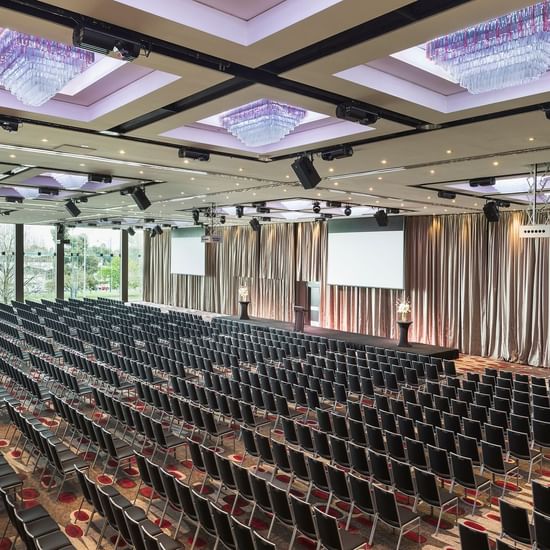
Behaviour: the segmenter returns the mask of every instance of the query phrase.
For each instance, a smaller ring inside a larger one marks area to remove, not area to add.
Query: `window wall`
[[[135,230],[134,236],[128,235],[128,301],[141,301],[143,293],[143,230]]]
[[[55,300],[56,292],[55,286],[56,280],[56,232],[55,227],[51,226],[33,225],[25,225],[24,230],[24,293],[25,299],[37,300],[44,299]]]
[[[71,242],[65,245],[65,261],[64,284],[65,298],[102,297],[120,299],[121,247],[121,230],[94,228],[72,228],[66,231],[66,238]]]
[[[0,302],[5,303],[10,303],[15,297],[15,226],[12,224],[0,224]]]

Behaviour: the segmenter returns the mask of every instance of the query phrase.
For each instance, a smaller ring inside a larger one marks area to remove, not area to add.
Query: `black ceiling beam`
[[[270,71],[260,68],[251,68],[244,65],[207,54],[151,36],[140,33],[102,21],[85,16],[72,11],[57,7],[35,0],[0,0],[0,7],[11,9],[73,28],[78,24],[82,24],[94,28],[105,30],[125,39],[144,44],[150,52],[234,76],[247,81],[251,84],[261,84],[337,105],[338,103],[353,101],[359,106],[376,113],[381,117],[404,125],[416,127],[427,123],[424,121],[348,97],[333,93],[279,76]],[[159,114],[162,118],[168,114],[164,112]],[[431,0],[417,0],[423,3]],[[445,0],[448,2],[465,0]]]

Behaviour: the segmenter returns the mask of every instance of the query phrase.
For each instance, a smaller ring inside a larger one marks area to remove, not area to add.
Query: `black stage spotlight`
[[[342,146],[332,149],[321,152],[321,156],[322,160],[327,161],[332,161],[336,159],[351,157],[353,154],[353,148],[350,146]]]
[[[397,208],[388,208],[387,211],[387,213],[392,214],[399,214],[400,212],[401,211]]]
[[[244,213],[244,207],[241,205],[236,205],[235,208],[236,215],[238,218],[242,218]]]
[[[379,227],[384,227],[388,225],[388,217],[387,213],[383,210],[378,210],[374,215],[374,217]]]
[[[319,214],[321,210],[321,207],[319,201],[315,201],[314,200],[312,209],[315,214]]]
[[[73,200],[70,200],[66,201],[65,206],[66,210],[74,217],[78,217],[81,213],[81,211],[74,202]]]
[[[480,178],[476,178],[469,180],[469,183],[470,187],[487,186],[494,186],[495,182],[495,177],[482,177]]]
[[[112,52],[118,53],[120,57],[126,61],[132,61],[140,55],[142,47],[148,51],[150,47],[134,41],[123,39],[106,31],[90,27],[80,26],[73,29],[73,45],[83,49],[89,50],[104,55],[108,55]]]
[[[345,216],[350,216],[352,212],[352,210],[350,206],[349,205],[345,207],[344,212]]]
[[[17,132],[19,127],[20,122],[16,120],[0,118],[0,127],[4,130],[8,132]]]
[[[260,231],[261,226],[259,222],[256,218],[252,218],[249,223],[254,232],[255,231]]]
[[[341,201],[326,201],[326,204],[327,208],[341,208],[342,206],[342,205]]]
[[[192,212],[192,216],[194,224],[197,225],[199,224],[200,212],[198,209],[193,209]]]
[[[127,229],[128,235],[133,236],[135,235],[135,229],[132,227],[130,227]]]
[[[153,229],[153,231],[156,235],[160,235],[164,232],[163,231],[160,225],[156,225]]]
[[[23,197],[15,197],[7,196],[6,198],[5,196],[5,201],[9,203],[15,203],[22,204],[24,200]]]
[[[488,222],[498,222],[500,213],[496,201],[489,201],[483,206],[483,211]]]
[[[370,125],[375,123],[378,119],[378,115],[352,103],[344,103],[338,105],[336,108],[336,117],[345,120],[358,123],[364,125]]]
[[[150,201],[146,195],[144,189],[137,187],[132,190],[131,195],[134,201],[140,210],[144,210],[148,209],[151,205]]]
[[[210,153],[208,152],[182,147],[178,149],[178,156],[181,158],[193,160],[204,161],[202,162],[208,161],[210,157]]]
[[[304,188],[305,189],[312,189],[316,187],[321,180],[321,178],[315,168],[311,159],[305,156],[301,156],[294,161],[291,166],[297,177]]]
[[[498,200],[497,198],[496,203],[499,208],[509,208],[511,205],[510,201],[499,199]]]
[[[451,191],[440,190],[439,192],[438,190],[438,196],[439,198],[450,199],[455,199],[456,197],[456,193]]]
[[[100,183],[105,183],[107,184],[112,183],[112,176],[108,175],[96,174],[90,173],[89,175],[88,173],[88,178],[89,182]]]
[[[222,225],[226,223],[226,217],[225,215],[221,215],[220,218],[220,222]]]

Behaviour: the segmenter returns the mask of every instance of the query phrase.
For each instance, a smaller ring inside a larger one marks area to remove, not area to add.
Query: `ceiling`
[[[3,27],[71,44],[74,23],[99,25],[126,39],[139,41],[151,52],[119,67],[74,95],[59,94],[40,107],[28,107],[0,88],[0,118],[21,121],[17,132],[0,131],[0,212],[10,214],[1,221],[12,223],[102,223],[191,225],[193,209],[215,205],[228,224],[245,223],[256,214],[254,202],[273,206],[273,215],[258,211],[258,217],[278,221],[313,220],[309,205],[320,200],[321,211],[339,217],[349,204],[353,215],[370,216],[379,208],[399,209],[406,215],[479,213],[488,198],[508,199],[511,209],[527,208],[525,177],[533,164],[550,162],[550,124],[542,108],[550,98],[550,74],[537,83],[495,95],[474,96],[455,84],[390,56],[423,44],[436,37],[530,4],[519,0],[440,0],[365,2],[361,0],[320,0],[305,10],[300,0],[158,0],[153,3],[142,0],[52,0],[43,3],[26,0],[0,0],[0,19]],[[289,104],[314,113],[316,117],[271,147],[257,148],[245,146],[212,121],[214,116],[264,98]],[[313,190],[303,189],[290,165],[301,153],[313,154],[314,164],[323,181]],[[337,104],[352,101],[380,115],[369,127],[337,119],[335,113]],[[321,159],[318,152],[342,144],[352,144],[353,156],[329,162]],[[141,212],[130,196],[119,191],[143,185],[152,206]],[[208,162],[178,158],[178,148],[184,146],[211,153]],[[463,182],[488,175],[499,178],[495,187],[473,188]],[[77,200],[81,215],[75,219],[64,208],[66,199]],[[90,183],[88,174],[110,175],[111,181]],[[438,198],[438,190],[456,191],[455,200]],[[244,217],[236,218],[234,205],[245,205]],[[326,206],[326,201],[341,203],[342,207]],[[506,183],[513,176],[522,181]]]

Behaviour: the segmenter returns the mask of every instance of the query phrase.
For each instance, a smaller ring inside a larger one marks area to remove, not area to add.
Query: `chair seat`
[[[132,503],[124,496],[120,494],[116,494],[118,495],[112,496],[111,497],[112,502],[113,502],[118,506],[123,509],[127,509],[131,507]],[[100,489],[103,490],[103,487]]]
[[[64,474],[74,471],[75,468],[82,469],[87,469],[89,465],[85,462],[75,456],[75,459],[68,459],[61,462],[62,470]]]
[[[66,535],[60,531],[55,531],[55,532],[45,535],[41,537],[36,541],[37,545],[40,550],[59,550],[67,548],[73,548],[73,546],[70,542]]]
[[[392,522],[387,520],[380,517],[380,519],[389,525],[394,527],[399,528],[405,525],[418,518],[418,515],[411,510],[402,506],[398,506],[397,508],[399,516],[399,523]]]
[[[135,453],[134,449],[128,445],[124,446],[126,447],[121,447],[116,449],[116,451],[117,455],[112,457],[112,458],[116,460],[120,460],[128,458],[134,455]]]
[[[4,490],[22,485],[22,481],[17,474],[10,474],[5,476],[0,477],[0,488]]]
[[[542,453],[541,454],[541,450],[529,449],[529,456],[517,454],[510,451],[510,456],[513,458],[520,460],[529,461],[540,457]]]
[[[177,446],[182,445],[186,442],[183,439],[175,435],[171,434],[165,434],[166,447],[173,447]]]
[[[25,524],[25,527],[29,533],[32,537],[37,538],[41,537],[59,530],[59,526],[50,516],[37,520],[31,523]]]
[[[171,538],[167,534],[162,534],[156,538],[158,545],[161,550],[176,550],[184,548],[184,546]]]
[[[489,471],[493,473],[501,475],[505,475],[515,470],[518,468],[516,464],[508,462],[504,462],[504,470],[498,468],[494,468],[489,465],[484,465],[485,468]]]
[[[36,521],[43,518],[49,517],[49,513],[40,504],[31,508],[23,510],[18,511],[18,514],[24,523],[28,523]]]
[[[0,477],[3,477],[11,474],[15,474],[15,472],[12,467],[9,464],[5,463],[7,464],[0,465]]]
[[[342,550],[351,550],[365,546],[365,537],[361,535],[353,534],[349,532],[342,529],[340,531],[340,535],[342,543]]]
[[[136,522],[141,522],[145,520],[146,516],[144,510],[141,508],[136,506],[130,505],[130,506],[125,508],[124,510],[126,515]]]
[[[140,528],[144,530],[145,532],[153,537],[155,537],[161,534],[162,534],[162,530],[156,524],[151,521],[147,519],[146,519],[140,522]]]

